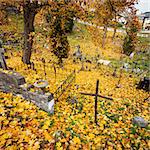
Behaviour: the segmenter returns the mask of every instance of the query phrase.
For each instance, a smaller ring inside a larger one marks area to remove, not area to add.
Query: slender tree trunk
[[[142,22],[142,29],[144,29],[144,25],[146,17],[145,16]]]
[[[118,28],[114,27],[114,32],[113,33],[112,40],[113,42],[116,34],[117,29]]]
[[[107,25],[108,24],[104,25],[104,29],[103,30],[104,32],[102,40],[102,48],[104,48],[106,40],[107,34]]]
[[[34,32],[34,21],[36,13],[36,9],[35,11],[34,7],[31,7],[30,1],[29,3],[25,4],[23,8],[24,18],[24,42],[23,57],[22,59],[23,63],[28,64],[30,64],[31,53],[33,41],[33,36],[29,35],[33,32]]]

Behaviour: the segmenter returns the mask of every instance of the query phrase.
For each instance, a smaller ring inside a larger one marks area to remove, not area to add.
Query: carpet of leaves
[[[125,72],[122,76],[121,82],[122,88],[115,88],[119,78],[111,76],[111,70],[105,66],[100,69],[91,71],[82,71],[77,73],[76,82],[63,96],[55,106],[55,114],[51,115],[41,110],[29,101],[23,99],[19,96],[12,96],[14,95],[0,92],[0,113],[1,111],[0,120],[0,149],[8,149],[13,150],[18,149],[59,149],[57,150],[66,149],[74,150],[77,149],[124,149],[148,149],[149,145],[149,127],[145,128],[141,128],[131,124],[133,116],[141,116],[148,120],[149,120],[149,110],[148,108],[149,102],[144,100],[150,95],[142,90],[137,90],[135,84],[138,80],[134,77],[130,76]],[[99,126],[96,126],[94,122],[94,97],[85,96],[78,94],[82,91],[83,92],[95,93],[95,85],[96,79],[100,79],[100,91],[102,95],[114,97],[113,101],[102,99],[98,99],[98,122]],[[77,97],[78,102],[72,105],[67,98],[68,94],[71,97]],[[25,71],[21,70],[20,72],[26,75],[28,80],[35,80],[33,74],[29,74]],[[77,64],[73,67],[79,68],[79,64]],[[69,68],[69,64],[65,66]],[[79,88],[76,89],[77,84]]]
[[[55,112],[53,116],[41,110],[29,101],[23,99],[19,96],[12,96],[14,95],[0,92],[0,149],[13,150],[21,149],[22,150],[30,150],[43,149],[48,150],[59,149],[57,150],[66,149],[74,150],[79,149],[83,149],[87,150],[92,149],[106,149],[110,150],[133,149],[147,150],[150,146],[149,127],[145,128],[141,128],[131,124],[133,116],[140,116],[149,121],[149,101],[145,100],[150,94],[142,90],[137,90],[135,85],[140,80],[133,75],[123,73],[120,84],[121,88],[116,88],[119,78],[119,70],[117,73],[117,77],[113,77],[112,74],[113,70],[103,66],[98,69],[92,69],[96,66],[89,65],[92,71],[82,71],[77,73],[75,85],[67,91],[55,105]],[[71,53],[73,53],[75,46],[79,44],[84,54],[94,56],[97,47],[89,40],[80,36],[75,37],[76,35],[69,36],[69,40],[71,47]],[[32,61],[40,61],[41,58],[45,58],[47,63],[48,63],[51,58],[49,48],[41,36],[37,33],[33,49],[36,49],[36,55],[33,51]],[[96,126],[94,122],[94,97],[85,96],[78,94],[81,92],[94,93],[96,81],[98,78],[100,81],[100,93],[103,95],[113,97],[113,101],[102,99],[98,99],[98,122],[99,126]],[[105,50],[99,49],[101,55],[103,59],[107,59],[111,57],[116,59],[120,59],[120,45],[114,44],[110,45],[110,41]],[[26,69],[28,68],[24,66],[16,70],[26,77],[27,83],[33,84],[37,79],[44,78],[43,70],[38,72],[37,75],[34,71]],[[50,85],[49,88],[50,92],[54,92],[65,78],[65,76],[59,75],[64,72],[64,70],[60,71],[56,81],[54,74],[51,74],[51,70],[47,70],[47,79]],[[21,62],[21,54],[15,51],[12,51],[12,47],[8,46],[4,48],[11,52],[8,55],[10,59],[6,60],[9,67],[16,68]],[[72,61],[65,63],[65,68],[78,70],[81,68],[81,64],[73,64]],[[76,97],[79,102],[76,104],[71,104],[67,98],[68,94],[71,97]],[[18,31],[16,27],[14,31]],[[7,32],[9,30],[5,28]],[[77,90],[77,84],[79,88]]]

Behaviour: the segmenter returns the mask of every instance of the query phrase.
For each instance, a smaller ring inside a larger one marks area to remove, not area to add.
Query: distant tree
[[[136,15],[136,9],[132,9],[131,12],[129,12],[126,18],[127,21],[126,26],[126,32],[127,34],[124,40],[123,48],[123,52],[128,55],[130,55],[134,50],[135,52],[136,46],[138,43],[137,34],[141,28],[141,26],[139,22],[138,17]]]
[[[129,9],[134,5],[137,0],[122,0],[124,1],[116,0],[95,0],[97,1],[93,1],[95,10],[94,12],[94,16],[92,22],[97,26],[101,26],[105,27],[103,29],[102,41],[101,42],[103,48],[105,45],[105,43],[107,35],[107,28],[112,25],[112,21],[113,22],[115,23],[114,28],[114,33],[116,32],[118,20],[117,19],[123,12]],[[100,42],[98,41],[97,41],[98,43]],[[98,37],[97,39],[99,39]],[[114,35],[115,37],[115,34]]]
[[[83,11],[80,6],[81,5],[77,5],[75,2],[71,1],[67,1],[63,0],[65,1],[57,1],[57,3],[55,3],[53,7],[47,7],[43,8],[45,12],[46,16],[46,21],[48,22],[50,31],[49,36],[50,34],[50,41],[52,49],[52,52],[57,56],[59,65],[62,65],[63,59],[68,57],[68,53],[70,49],[69,43],[67,39],[68,32],[69,33],[71,33],[73,28],[74,23],[73,20],[75,17],[77,18],[81,16],[82,13],[83,15]]]

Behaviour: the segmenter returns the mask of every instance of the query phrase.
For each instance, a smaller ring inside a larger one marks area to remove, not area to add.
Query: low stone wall
[[[40,94],[36,92],[31,92],[27,90],[28,89],[23,87],[23,86],[26,82],[25,83],[25,78],[18,73],[16,72],[11,72],[5,73],[1,71],[0,72],[0,91],[8,93],[13,93],[15,95],[20,94],[24,99],[29,100],[39,107],[40,108],[47,112],[52,113],[54,113],[54,99],[52,94],[51,93],[41,94]]]

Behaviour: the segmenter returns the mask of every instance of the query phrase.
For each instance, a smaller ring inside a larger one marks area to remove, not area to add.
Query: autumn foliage
[[[102,150],[116,150],[137,149],[144,150],[150,147],[148,130],[149,126],[142,128],[132,123],[133,116],[142,116],[145,120],[149,120],[149,93],[143,90],[136,89],[136,85],[140,79],[140,75],[123,70],[123,64],[129,60],[127,55],[122,54],[122,47],[123,39],[126,35],[124,46],[124,53],[129,54],[136,49],[137,34],[140,28],[139,23],[135,14],[134,5],[137,0],[0,0],[0,32],[8,32],[3,47],[8,51],[4,54],[9,57],[6,61],[9,68],[18,72],[25,77],[26,81],[25,87],[31,86],[39,80],[44,79],[50,84],[45,89],[46,92],[54,93],[65,80],[72,71],[76,69],[76,78],[72,86],[68,86],[57,102],[55,100],[54,110],[54,114],[50,114],[40,109],[30,101],[22,98],[20,94],[5,93],[0,91],[0,149],[5,150],[15,150],[19,149],[26,150],[77,150],[81,149],[90,150]],[[94,121],[94,97],[86,96],[81,94],[82,92],[95,93],[95,86],[97,78],[100,81],[99,94],[113,98],[113,100],[107,100],[102,98],[98,98],[97,112],[98,111],[97,119],[98,125]],[[16,6],[21,12],[18,18],[10,15],[9,24],[4,24],[5,18],[2,7],[11,5]],[[117,29],[119,20],[122,17],[127,20],[126,29],[127,34],[120,32],[116,32],[116,37],[113,37],[113,32],[107,29],[112,26]],[[76,59],[74,54],[78,46],[83,56],[82,61]],[[99,59],[111,60],[110,66],[98,64]],[[10,74],[13,71],[0,69],[0,71]],[[37,92],[38,88],[31,88],[29,92]],[[12,47],[6,41],[15,41]],[[79,21],[83,21],[83,23],[89,23],[90,25],[81,24]],[[35,69],[30,66],[31,61],[34,65]],[[112,43],[112,36],[114,41]]]

